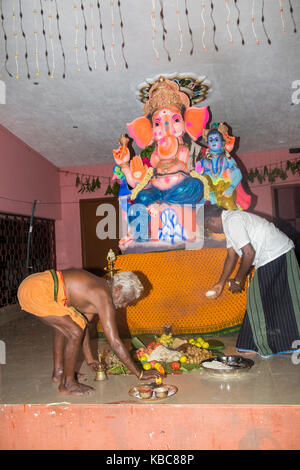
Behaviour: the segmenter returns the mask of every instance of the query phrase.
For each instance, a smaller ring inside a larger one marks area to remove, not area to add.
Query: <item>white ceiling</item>
[[[121,48],[122,40],[118,4],[117,0],[113,2],[115,44],[114,55],[117,65],[115,69],[111,53],[112,31],[111,5],[109,0],[101,1],[102,29],[109,71],[105,71],[96,0],[82,0],[87,26],[87,42],[90,65],[93,65],[90,3],[93,2],[97,70],[89,72],[84,45],[84,25],[80,0],[21,0],[23,27],[27,43],[28,63],[31,78],[27,79],[27,68],[25,58],[25,42],[20,28],[19,1],[2,0],[4,20],[3,24],[7,35],[8,71],[16,75],[15,46],[12,12],[14,2],[17,15],[15,21],[18,32],[18,52],[19,79],[11,78],[5,70],[5,43],[0,22],[0,59],[2,79],[6,84],[6,105],[0,105],[0,123],[57,166],[65,167],[113,162],[112,152],[121,133],[126,132],[126,123],[141,115],[142,107],[136,95],[138,85],[155,76],[170,73],[191,73],[206,77],[212,88],[206,100],[198,106],[209,105],[213,121],[225,121],[232,127],[234,135],[240,137],[239,153],[294,147],[300,147],[300,105],[292,104],[293,82],[300,79],[300,2],[296,0],[282,0],[284,22],[286,33],[282,33],[282,23],[279,0],[227,0],[205,0],[203,14],[206,24],[205,43],[207,51],[203,50],[202,41],[203,30],[201,0],[120,0],[125,44],[124,53],[128,66],[126,70]],[[48,77],[39,1],[43,4],[49,66],[52,71],[52,51],[49,36],[49,7],[53,15],[52,33],[55,58],[54,79]],[[74,2],[78,5],[79,32],[78,37],[78,54],[81,71],[77,71],[74,48],[75,27]],[[34,23],[33,7],[37,5],[38,44],[40,75],[36,77]],[[152,44],[151,12],[153,2],[156,6],[156,32],[155,46],[159,52],[160,60],[156,60]],[[56,24],[56,3],[58,7],[60,28],[66,61],[66,79],[62,78],[64,68]],[[162,3],[166,30],[165,45],[172,59],[169,63],[163,41],[160,13]],[[216,27],[215,42],[219,49],[218,53],[214,47],[210,4],[214,4],[213,17]],[[182,54],[177,54],[180,46],[177,18],[182,28],[183,47]],[[185,11],[186,5],[195,51],[190,55],[192,45]],[[237,23],[237,5],[240,11],[240,28],[245,42],[243,46]],[[254,10],[254,30],[260,43],[258,46],[252,28],[251,16],[252,6]],[[229,27],[233,42],[232,46],[226,23],[228,13],[227,4],[230,10]],[[272,42],[269,46],[263,25]],[[294,21],[299,32],[294,33]],[[264,9],[264,23],[260,20]],[[180,14],[175,14],[178,3]],[[293,17],[289,7],[293,6]]]

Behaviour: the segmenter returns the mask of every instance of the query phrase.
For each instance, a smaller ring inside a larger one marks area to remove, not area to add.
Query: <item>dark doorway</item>
[[[112,249],[116,255],[120,252],[118,247],[119,237],[119,198],[109,197],[103,198],[80,200],[81,235],[82,243],[82,256],[83,268],[97,275],[101,276],[105,273],[104,269],[107,265],[107,255],[109,250]]]
[[[295,245],[296,254],[299,262],[300,258],[300,184],[296,185],[286,185],[274,187],[272,188],[273,192],[273,205],[274,221],[276,226],[292,239]]]

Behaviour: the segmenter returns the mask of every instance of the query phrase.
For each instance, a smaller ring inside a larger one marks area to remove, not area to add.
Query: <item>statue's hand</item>
[[[143,164],[143,162],[140,156],[134,156],[130,162],[130,165],[131,173],[133,177],[136,181],[142,181],[147,172],[148,168],[147,164]]]
[[[234,188],[231,184],[224,192],[223,195],[227,197],[231,197],[234,190]]]
[[[116,150],[112,150],[115,162],[121,167],[124,164],[129,162],[130,158],[130,153],[127,147],[121,146]]]

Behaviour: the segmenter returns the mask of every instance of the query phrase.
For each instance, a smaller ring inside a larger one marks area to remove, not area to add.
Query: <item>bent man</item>
[[[60,382],[59,391],[64,394],[82,395],[90,392],[93,388],[78,382],[75,376],[75,366],[81,345],[86,362],[95,370],[99,363],[93,358],[90,346],[87,324],[97,313],[108,342],[121,361],[140,379],[148,379],[161,376],[156,370],[140,371],[131,358],[129,353],[119,337],[115,314],[115,308],[125,307],[139,297],[143,291],[143,287],[137,276],[131,272],[118,273],[111,279],[100,278],[83,270],[71,269],[62,271],[48,270],[44,272],[32,274],[23,280],[18,289],[18,299],[22,309],[41,318],[44,322],[53,327],[55,331],[53,347],[54,361],[53,382]]]
[[[227,255],[220,279],[212,288],[216,293],[212,298],[217,298],[222,292],[240,257],[240,264],[234,278],[229,280],[229,289],[234,293],[241,292],[244,287],[246,275],[253,264],[256,270],[247,291],[247,308],[236,346],[238,351],[253,351],[265,358],[275,354],[294,352],[300,343],[300,273],[293,242],[272,224],[263,218],[253,214],[237,210],[225,210],[217,206],[205,206],[204,225],[207,231],[217,233],[224,233],[227,241]]]

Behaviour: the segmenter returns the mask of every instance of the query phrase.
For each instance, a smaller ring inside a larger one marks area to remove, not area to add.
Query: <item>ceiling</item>
[[[120,134],[127,131],[126,123],[141,115],[143,105],[137,98],[138,86],[148,79],[165,74],[184,73],[205,77],[210,89],[206,100],[196,106],[209,106],[213,121],[224,121],[232,127],[233,134],[240,138],[239,153],[294,147],[300,147],[300,105],[291,98],[298,92],[293,86],[300,88],[300,73],[299,32],[294,33],[295,25],[300,32],[300,2],[295,0],[161,0],[107,0],[99,2],[102,28],[96,0],[2,0],[2,11],[4,19],[0,25],[0,49],[1,79],[6,85],[6,105],[0,105],[0,123],[58,167],[113,163],[112,148],[116,148]],[[154,4],[156,31],[154,45],[159,54],[158,61],[152,42],[151,12]],[[97,69],[90,72],[87,61],[93,67],[93,36]],[[78,27],[78,65],[74,48],[77,23]],[[56,19],[56,6],[59,14],[60,42]],[[102,46],[101,30],[108,68],[107,72]],[[14,78],[17,72],[16,44],[18,48],[18,79]],[[48,73],[45,51],[48,55],[48,61],[51,78]],[[203,38],[203,19],[207,28]],[[38,57],[39,77],[37,74],[36,57]],[[119,27],[121,10],[123,28]],[[162,19],[166,29],[164,41]],[[45,35],[41,34],[43,18]],[[113,31],[115,46],[111,48]],[[180,46],[182,36],[182,53],[178,53]],[[14,3],[16,18],[12,18]],[[280,14],[280,2],[284,10]],[[254,22],[250,21],[253,10]],[[7,37],[5,42],[3,26]],[[37,13],[32,13],[35,5]]]

